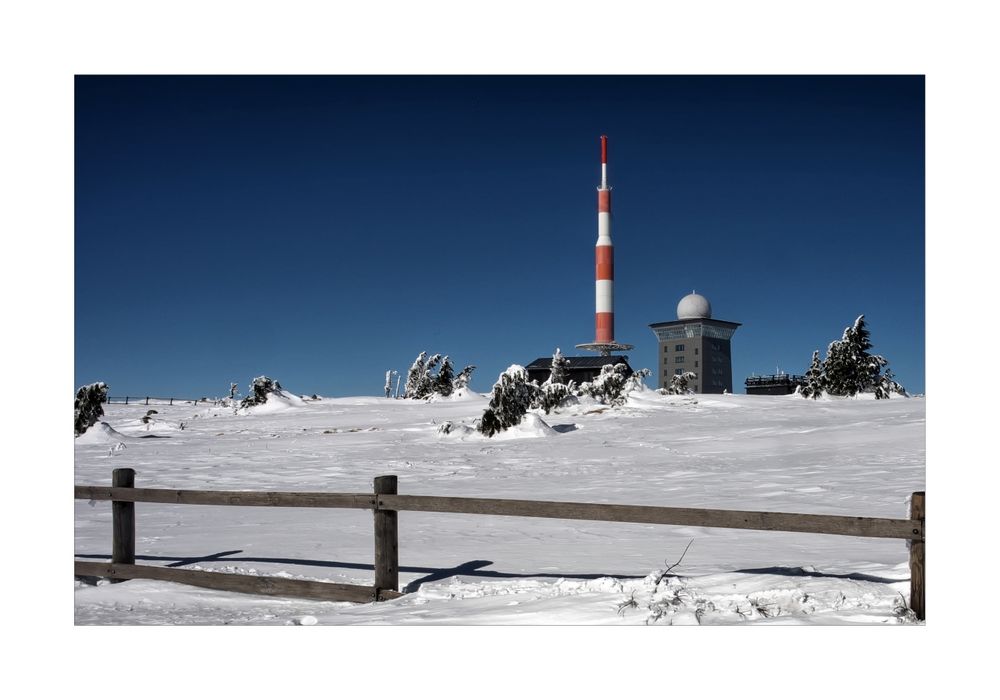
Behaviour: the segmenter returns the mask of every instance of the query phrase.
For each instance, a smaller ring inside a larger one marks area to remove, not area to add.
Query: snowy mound
[[[492,439],[493,440],[532,438],[545,437],[559,434],[554,430],[538,415],[529,411],[524,417],[520,423],[510,428],[495,435]]]
[[[300,397],[283,390],[268,392],[266,402],[262,404],[241,409],[246,415],[263,415],[281,412],[296,408],[300,408],[306,405],[306,402]]]
[[[85,445],[103,445],[124,443],[126,436],[112,428],[107,422],[100,422],[89,428],[84,434],[75,438],[76,444]]]
[[[450,396],[444,397],[445,400],[458,401],[481,400],[484,395],[476,392],[467,387],[463,387],[454,391]]]
[[[550,426],[538,415],[529,411],[523,418],[519,424],[497,433],[491,437],[485,436],[470,424],[447,421],[438,428],[439,438],[465,440],[470,438],[491,441],[545,437],[560,434]]]

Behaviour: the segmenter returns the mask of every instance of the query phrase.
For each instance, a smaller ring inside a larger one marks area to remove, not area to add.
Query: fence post
[[[910,595],[910,606],[919,620],[925,620],[925,541],[910,540],[910,555],[909,559],[911,580]],[[910,519],[925,521],[925,492],[913,492],[911,498]]]
[[[133,565],[135,561],[135,502],[121,501],[112,501],[113,529],[112,564],[124,564]],[[135,470],[130,468],[119,468],[113,470],[112,486],[120,488],[134,488],[135,476]],[[126,579],[113,579],[111,583],[118,583]]]
[[[375,477],[374,482],[375,503],[374,509],[375,561],[375,600],[379,599],[380,590],[399,590],[398,572],[398,511],[381,509],[378,496],[384,494],[397,495],[397,477],[393,475]]]

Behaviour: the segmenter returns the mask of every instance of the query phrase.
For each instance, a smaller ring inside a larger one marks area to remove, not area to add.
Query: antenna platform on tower
[[[614,342],[595,342],[591,343],[577,344],[575,347],[579,349],[594,352],[598,352],[602,356],[609,356],[614,352],[626,351],[634,349],[634,345]]]

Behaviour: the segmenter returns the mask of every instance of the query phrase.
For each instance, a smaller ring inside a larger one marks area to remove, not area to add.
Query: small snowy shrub
[[[667,395],[679,395],[693,393],[689,384],[697,378],[697,374],[691,371],[672,376],[670,385],[659,390],[659,393]]]
[[[553,355],[550,375],[546,383],[555,384],[567,384],[568,376],[569,362],[562,354],[558,347]]]
[[[468,365],[453,379],[452,386],[453,392],[467,387],[471,379],[471,375],[476,368],[474,365]]]
[[[647,388],[643,380],[648,377],[652,376],[652,371],[648,368],[643,368],[633,373],[626,385],[626,392],[630,393],[633,391],[645,391]]]
[[[477,425],[480,432],[490,438],[494,435],[518,424],[535,402],[539,389],[537,384],[528,380],[527,372],[522,366],[512,365],[501,375],[493,388],[491,401]]]
[[[636,387],[628,373],[628,367],[623,363],[618,363],[614,365],[608,364],[603,366],[600,375],[591,382],[580,385],[579,393],[588,395],[600,403],[612,406],[620,406],[625,403],[631,390]]]
[[[263,375],[254,379],[250,385],[250,394],[241,401],[239,408],[245,408],[260,405],[266,403],[270,394],[281,391],[281,386],[279,382]]]
[[[813,352],[812,362],[809,369],[805,375],[805,381],[797,388],[797,392],[803,397],[816,399],[820,397],[825,390],[826,384],[826,378],[823,369],[823,365],[819,358],[819,350]]]
[[[74,421],[75,437],[85,433],[87,429],[97,423],[99,418],[104,415],[103,405],[107,400],[107,386],[103,381],[88,385],[84,385],[77,390],[75,401]]]
[[[546,414],[561,407],[579,402],[575,394],[576,388],[575,383],[571,381],[568,385],[561,383],[551,383],[547,381],[539,389],[532,407],[543,409]]]

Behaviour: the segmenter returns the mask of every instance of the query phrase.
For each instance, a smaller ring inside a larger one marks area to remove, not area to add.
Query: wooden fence
[[[129,396],[108,396],[104,403],[111,404],[115,403],[129,405],[127,404],[140,405],[172,405],[176,402],[177,404],[206,405],[210,404],[215,405],[220,402],[216,399],[200,398],[202,399],[166,398],[146,396]]]
[[[163,580],[235,592],[357,602],[381,601],[399,597],[398,564],[398,511],[478,514],[795,532],[909,540],[910,544],[910,607],[919,619],[925,619],[924,583],[925,579],[925,492],[913,493],[909,517],[902,519],[649,506],[477,498],[398,495],[396,476],[376,476],[372,493],[213,491],[134,488],[135,472],[131,469],[114,469],[111,487],[75,485],[75,499],[112,500],[113,524],[112,562],[106,563],[75,561],[75,575],[107,577],[115,582],[135,578]],[[135,564],[135,502],[206,505],[372,509],[374,516],[374,586],[363,586],[177,569]]]

